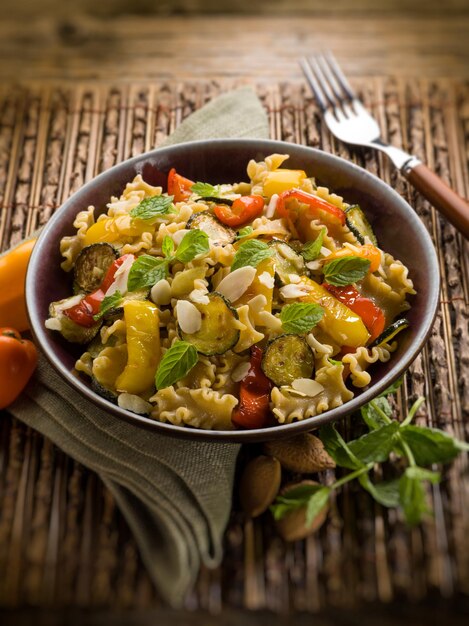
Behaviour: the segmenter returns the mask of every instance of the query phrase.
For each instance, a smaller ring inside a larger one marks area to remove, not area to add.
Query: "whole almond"
[[[302,539],[318,530],[322,525],[326,519],[329,507],[328,505],[314,518],[312,524],[309,526],[306,525],[306,505],[301,507],[288,513],[282,518],[275,522],[277,530],[281,537],[286,541],[294,541]],[[318,485],[316,481],[303,480],[303,481],[286,485],[279,494],[284,495],[293,489],[303,485]]]
[[[244,469],[240,483],[240,501],[243,509],[249,517],[256,517],[262,514],[268,508],[275,498],[279,490],[281,481],[281,466],[278,460],[274,457],[261,455],[255,458],[248,463]]]
[[[335,467],[335,463],[325,449],[323,444],[320,439],[308,433],[302,433],[291,438],[272,441],[264,443],[264,451],[267,455],[276,457],[284,468],[293,472],[304,474],[314,473]]]

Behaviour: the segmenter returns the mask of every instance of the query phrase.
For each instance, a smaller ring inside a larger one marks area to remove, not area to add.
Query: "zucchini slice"
[[[314,370],[314,356],[312,351],[305,339],[297,335],[291,334],[284,334],[270,341],[265,351],[261,365],[264,374],[277,386],[288,385],[298,378],[312,378]]]
[[[82,249],[75,262],[74,269],[74,289],[87,293],[90,293],[98,289],[109,267],[118,257],[116,250],[108,243],[95,243]]]
[[[194,345],[199,353],[208,356],[223,354],[228,350],[236,345],[239,339],[240,332],[235,323],[238,318],[238,313],[224,296],[217,292],[208,293],[209,300],[208,304],[193,303],[200,312],[202,317],[201,327],[197,332],[190,334],[184,333],[178,325],[179,334],[182,339]]]
[[[377,246],[378,244],[377,239],[368,220],[359,205],[351,205],[346,211],[346,223],[348,227],[362,245],[366,243],[366,237],[370,240],[373,245]]]
[[[305,271],[305,265],[303,257],[294,250],[293,247],[281,240],[273,239],[269,244],[274,250],[273,260],[274,260],[275,273],[282,284],[287,284],[291,282],[289,276],[292,274],[302,275]]]
[[[398,333],[410,326],[409,320],[402,318],[395,321],[386,328],[372,343],[367,346],[367,348],[371,348],[377,346],[379,346],[385,343],[389,343]]]
[[[61,333],[64,338],[70,342],[84,345],[89,343],[97,334],[102,324],[101,320],[90,327],[85,327],[75,323],[72,319],[64,315],[62,311],[68,307],[63,305],[73,298],[68,298],[60,301],[52,302],[49,306],[49,315],[53,320],[54,324],[58,324],[53,329]],[[53,328],[50,326],[46,323],[46,327]]]
[[[206,233],[213,243],[223,245],[234,242],[236,238],[236,231],[223,225],[210,211],[204,211],[195,213],[191,216],[186,225],[190,229],[199,229]]]
[[[195,201],[209,202],[219,204],[223,204],[228,206],[232,206],[234,201],[234,200],[228,198],[224,198],[213,196],[208,196],[204,197],[196,198]]]
[[[91,387],[93,391],[102,397],[111,402],[117,405],[118,393],[106,387],[99,383],[97,379],[93,376],[91,379]]]

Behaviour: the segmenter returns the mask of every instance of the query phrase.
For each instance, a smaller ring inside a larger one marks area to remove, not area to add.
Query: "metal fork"
[[[301,59],[300,64],[324,117],[325,122],[332,134],[342,141],[352,145],[377,149],[387,154],[392,162],[414,187],[422,193],[438,211],[442,214],[469,240],[469,204],[443,182],[441,178],[414,156],[381,140],[379,126],[357,97],[331,53],[325,53],[313,57]]]

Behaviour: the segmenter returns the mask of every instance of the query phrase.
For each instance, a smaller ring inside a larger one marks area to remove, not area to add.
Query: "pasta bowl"
[[[232,442],[254,442],[288,437],[300,432],[313,430],[322,424],[342,418],[380,394],[406,370],[421,350],[430,332],[437,308],[439,289],[439,273],[437,259],[430,237],[416,214],[403,198],[385,183],[365,170],[343,159],[312,148],[282,142],[252,139],[221,139],[192,142],[154,150],[119,164],[93,179],[67,200],[42,230],[32,255],[26,279],[26,299],[32,330],[38,344],[52,365],[66,381],[98,407],[138,426],[152,429],[164,434],[192,439]],[[388,362],[373,364],[371,383],[356,393],[352,400],[318,415],[301,421],[250,430],[205,430],[166,423],[128,411],[94,392],[86,379],[77,375],[73,367],[83,348],[68,343],[57,333],[53,333],[44,327],[50,303],[68,297],[71,291],[71,279],[61,268],[59,244],[62,237],[73,234],[73,223],[78,212],[91,205],[96,206],[96,214],[104,213],[110,196],[119,196],[127,184],[139,173],[148,184],[165,186],[169,171],[174,168],[192,180],[209,181],[213,184],[246,180],[246,165],[251,158],[258,161],[273,153],[289,154],[288,168],[304,170],[321,184],[341,195],[350,203],[357,203],[363,209],[379,240],[381,248],[389,252],[407,266],[417,293],[411,299],[411,307],[406,316],[411,325],[400,338],[398,347]]]

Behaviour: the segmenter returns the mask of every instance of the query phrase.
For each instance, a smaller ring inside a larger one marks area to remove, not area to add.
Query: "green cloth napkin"
[[[25,391],[8,410],[11,414],[47,437],[73,458],[98,473],[113,495],[134,534],[144,562],[162,598],[174,606],[180,606],[187,591],[196,579],[201,562],[214,567],[221,559],[223,534],[230,512],[234,471],[239,445],[195,442],[166,437],[125,422],[99,409],[63,381],[45,359],[41,356],[37,371]],[[254,136],[264,138],[269,135],[266,115],[254,92],[247,87],[218,97],[184,121],[165,144],[205,138]]]

